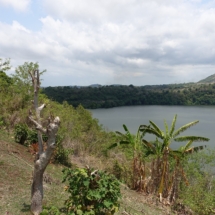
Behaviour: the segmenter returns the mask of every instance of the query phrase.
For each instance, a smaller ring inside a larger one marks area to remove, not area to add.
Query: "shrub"
[[[61,213],[59,209],[57,207],[53,206],[52,207],[43,209],[43,211],[39,214],[42,215],[61,215]]]
[[[102,215],[109,214],[113,214],[118,210],[119,206],[119,198],[121,197],[120,190],[120,184],[114,176],[107,173],[103,171],[95,170],[88,168],[78,168],[74,169],[68,168],[63,170],[64,176],[63,182],[68,181],[69,185],[64,189],[70,194],[69,199],[65,201],[65,204],[68,214],[73,215],[80,214],[89,214],[94,215],[98,214]]]
[[[30,146],[29,150],[31,153],[32,154],[36,154],[38,151],[38,140],[37,131],[29,128],[26,124],[20,124],[22,123],[15,125],[14,134],[15,132],[15,140],[16,142],[26,146]],[[58,163],[62,164],[66,166],[70,166],[69,159],[69,155],[71,152],[71,150],[67,149],[64,148],[62,143],[63,141],[63,136],[61,135],[57,135],[56,140],[56,149],[52,160],[54,163]],[[47,135],[44,135],[43,133],[42,138],[45,143],[47,140]]]
[[[70,167],[71,165],[71,163],[69,161],[69,154],[73,153],[71,149],[66,149],[64,148],[62,143],[63,141],[63,136],[59,135],[57,135],[56,140],[56,148],[53,158],[53,162],[55,163],[59,163],[66,166]]]
[[[185,165],[185,172],[189,182],[189,186],[182,185],[180,195],[183,204],[187,206],[195,212],[195,214],[200,214],[204,215],[215,214],[215,188],[214,190],[215,184],[214,174],[215,156],[215,150],[205,150],[201,152],[196,153],[191,156],[184,165]]]
[[[15,135],[15,140],[16,142],[21,144],[24,145],[25,145],[25,143],[28,137],[28,132],[29,132],[28,128],[26,124],[16,124],[15,127],[14,131]]]

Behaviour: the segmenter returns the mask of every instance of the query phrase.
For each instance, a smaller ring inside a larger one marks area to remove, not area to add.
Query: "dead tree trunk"
[[[59,116],[54,119],[49,118],[49,123],[47,127],[48,128],[43,128],[41,122],[40,113],[45,106],[44,104],[39,107],[38,104],[38,96],[40,85],[39,75],[39,71],[37,69],[36,71],[28,72],[31,76],[34,89],[34,106],[36,113],[36,118],[34,118],[31,114],[29,117],[30,121],[35,125],[38,132],[38,138],[39,150],[35,160],[34,166],[33,181],[31,191],[31,210],[34,215],[38,215],[40,214],[42,210],[43,188],[43,174],[46,168],[50,161],[55,148],[55,139],[58,129],[60,122]],[[48,137],[46,150],[44,150],[42,138],[42,133],[46,134]]]

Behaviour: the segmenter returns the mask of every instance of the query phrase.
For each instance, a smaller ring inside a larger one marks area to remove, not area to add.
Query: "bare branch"
[[[45,106],[45,104],[42,104],[41,106],[37,108],[37,109],[40,113]]]
[[[37,127],[35,128],[45,134],[47,133],[47,130],[42,127],[42,125],[41,125],[35,120],[30,116],[29,117],[30,121]]]

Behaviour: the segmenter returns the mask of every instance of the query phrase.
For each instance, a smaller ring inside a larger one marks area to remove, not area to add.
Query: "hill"
[[[214,74],[210,76],[209,76],[206,78],[199,81],[198,83],[203,84],[210,84],[215,83],[215,74]]]
[[[33,156],[29,153],[28,148],[14,142],[12,136],[0,131],[0,201],[0,214],[5,215],[30,215],[30,192],[32,180],[33,162]],[[167,207],[163,207],[155,206],[154,203],[153,197],[146,198],[146,196],[131,190],[129,190],[127,186],[122,185],[121,191],[123,196],[122,197],[120,211],[116,214],[125,214],[129,215],[134,214],[160,215],[167,214],[170,209]],[[61,183],[63,177],[62,172],[63,166],[61,165],[50,164],[45,172],[44,183],[44,207],[48,207],[54,205],[61,208],[68,196],[64,189],[65,184]],[[74,165],[82,166],[89,162],[89,155],[84,159],[71,158]]]
[[[114,85],[95,87],[83,87],[79,88],[75,87],[51,87],[43,88],[43,93],[47,95],[51,99],[60,103],[66,101],[71,105],[76,107],[80,104],[85,108],[91,109],[100,108],[108,108],[121,106],[138,105],[215,105],[215,100],[214,96],[215,92],[215,84],[193,83],[188,83],[186,84],[156,85],[140,86],[135,86],[131,85],[127,86],[123,85],[115,86]]]

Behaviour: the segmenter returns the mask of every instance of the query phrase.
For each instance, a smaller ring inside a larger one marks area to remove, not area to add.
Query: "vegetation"
[[[80,103],[83,107],[92,109],[97,108],[107,108],[120,106],[141,105],[215,105],[215,100],[214,96],[215,90],[215,83],[208,84],[202,83],[190,83],[188,84],[157,85],[151,86],[141,86],[139,87],[131,85],[128,86],[120,85],[100,86],[96,87],[71,87],[67,86],[61,87],[49,87],[43,88],[43,93],[47,95],[50,98],[56,101],[62,103],[64,100],[75,107],[77,107]]]
[[[118,144],[114,144],[108,148],[110,149],[120,144],[132,144],[134,153],[133,158],[133,187],[131,188],[141,191],[152,194],[158,194],[161,202],[163,202],[163,198],[165,198],[165,203],[170,204],[175,201],[178,197],[179,181],[185,180],[187,182],[181,162],[186,154],[190,152],[196,151],[204,147],[191,148],[191,144],[195,141],[208,141],[209,139],[204,137],[196,136],[182,136],[178,137],[181,133],[191,127],[198,123],[198,121],[191,122],[175,130],[177,115],[175,115],[171,126],[169,130],[167,123],[164,121],[165,127],[165,131],[162,131],[155,123],[151,121],[149,126],[141,125],[138,130],[136,137],[131,135],[126,126],[124,124],[124,128],[126,132],[125,136],[119,132],[116,132],[124,137]],[[183,146],[178,150],[172,150],[171,147],[172,140],[177,141],[189,141],[183,148]],[[151,143],[146,141],[143,137],[145,133],[149,133],[156,136],[156,141]],[[146,165],[146,158],[152,158],[148,161],[147,165],[150,166],[150,171],[147,171]]]
[[[120,186],[119,181],[115,179],[113,175],[110,175],[102,171],[90,169],[89,167],[85,168],[67,169],[63,170],[64,174],[64,178],[63,182],[68,181],[68,186],[64,189],[70,194],[69,199],[65,201],[66,209],[67,213],[72,215],[73,214],[99,214],[103,215],[108,214],[114,214],[118,211],[119,207],[119,198],[121,197],[120,190]]]
[[[48,117],[57,113],[61,120],[61,125],[56,136],[56,147],[52,158],[43,179],[45,192],[43,210],[42,214],[87,214],[100,214],[104,213],[115,214],[172,214],[176,213],[187,214],[214,214],[215,202],[214,185],[215,187],[214,171],[215,154],[213,150],[206,151],[204,146],[198,147],[191,146],[196,141],[207,141],[207,138],[191,136],[179,136],[184,131],[199,122],[197,121],[186,124],[179,129],[175,129],[177,116],[175,116],[170,127],[165,123],[165,130],[163,131],[151,120],[148,125],[140,125],[136,135],[131,134],[127,126],[123,125],[125,133],[105,131],[96,119],[92,118],[91,113],[81,105],[75,107],[66,102],[58,103],[51,100],[44,94],[38,91],[38,103],[47,105],[41,113],[41,125],[45,127],[49,124]],[[0,214],[16,214],[30,215],[30,185],[32,181],[32,173],[35,157],[38,152],[37,132],[33,122],[29,118],[29,112],[32,108],[32,86],[25,76],[26,68],[38,68],[38,64],[32,63],[26,63],[16,69],[16,74],[10,78],[5,73],[10,66],[10,61],[0,61],[0,162]],[[162,95],[159,87],[151,86],[137,88],[131,85],[126,88],[125,86],[113,86],[125,91],[128,100],[134,98],[129,92],[137,92],[141,89],[148,95],[155,93]],[[186,141],[185,145],[174,151],[171,146],[172,141]],[[172,85],[172,90],[165,86],[162,93],[179,93],[176,85]],[[189,94],[194,90],[193,85],[189,84],[179,91],[185,95],[184,91]],[[150,142],[144,139],[147,132],[155,135],[154,141]],[[43,135],[43,147],[46,149],[47,135]],[[199,86],[199,92],[207,87],[213,87],[213,85],[205,85],[206,87]],[[62,173],[63,165],[72,166]],[[120,195],[119,188],[123,198],[119,199]],[[64,183],[60,182],[64,176]],[[77,196],[77,191],[79,195],[82,190],[82,195]],[[122,182],[116,181],[115,177]],[[115,174],[113,178],[110,173]]]

